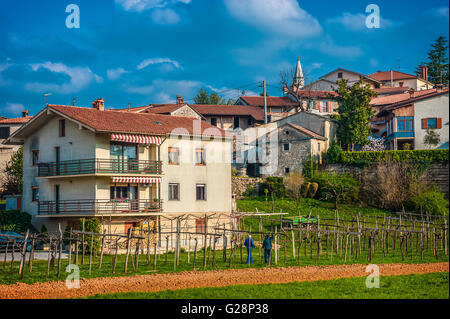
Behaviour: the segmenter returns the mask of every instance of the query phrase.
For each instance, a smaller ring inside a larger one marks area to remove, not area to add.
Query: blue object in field
[[[253,263],[252,254],[252,249],[256,247],[255,246],[253,240],[249,237],[245,240],[244,245],[247,249],[248,257],[246,263],[249,264]]]
[[[18,243],[22,243],[24,240],[24,236],[16,232],[10,231],[0,231],[0,247],[5,247],[8,240],[15,240],[17,244]],[[30,251],[31,249],[31,245],[28,245],[27,247],[27,251]],[[29,239],[28,238],[27,243],[31,243],[31,240]]]

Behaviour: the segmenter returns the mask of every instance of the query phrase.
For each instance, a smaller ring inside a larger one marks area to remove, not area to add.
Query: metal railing
[[[48,201],[38,201],[38,215],[72,214],[77,215],[81,214],[92,215],[112,214],[135,213],[147,213],[162,212],[162,200],[143,200],[137,199],[131,200],[127,199],[121,200],[107,200],[70,200]]]
[[[91,174],[99,173],[116,174],[162,174],[162,161],[125,160],[105,159],[83,159],[79,160],[74,160],[45,163],[38,163],[38,176],[42,177],[70,175]]]

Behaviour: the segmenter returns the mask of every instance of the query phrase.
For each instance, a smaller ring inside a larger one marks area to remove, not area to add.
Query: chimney
[[[29,111],[27,110],[23,110],[22,113],[22,117],[25,117],[23,118],[28,117],[29,113]]]
[[[184,102],[184,100],[182,96],[181,95],[177,95],[176,100],[176,104],[179,105],[183,104]]]
[[[414,96],[415,90],[412,88],[411,87],[408,91],[409,95],[410,93],[410,98],[413,98]]]
[[[420,69],[421,78],[425,80],[428,80],[428,67],[423,65],[422,66],[421,64]]]
[[[104,101],[101,97],[100,99],[96,99],[92,104],[94,109],[96,109],[100,111],[104,111]]]

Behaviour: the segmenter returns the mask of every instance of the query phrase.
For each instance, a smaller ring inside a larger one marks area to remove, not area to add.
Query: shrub
[[[331,174],[326,172],[322,172],[315,175],[311,180],[319,185],[318,189],[317,198],[325,200],[333,201],[335,205],[335,209],[339,208],[338,207],[338,203],[346,202],[350,202],[358,200],[360,188],[357,180],[348,174]]]
[[[449,211],[449,201],[444,198],[444,194],[435,188],[431,188],[411,197],[411,202],[413,209],[417,210],[421,210],[428,213],[438,215],[448,215]]]
[[[4,211],[0,213],[0,225],[4,228],[8,228],[9,231],[13,231],[21,233],[26,232],[26,230],[30,229],[31,225],[31,217],[28,213],[17,211]]]
[[[303,176],[305,176],[307,178],[312,178],[315,174],[317,170],[318,166],[318,165],[315,161],[311,160],[306,160],[302,162],[303,168],[303,172],[302,170]]]
[[[311,185],[310,186],[307,193],[309,198],[314,198],[316,195],[319,187],[318,183],[314,182],[309,184]]]
[[[309,188],[311,184],[310,182],[305,182],[301,187],[301,192],[303,197],[306,198],[308,196]]]
[[[85,222],[85,232],[98,233],[102,232],[101,231],[101,227],[99,219],[94,217],[95,218],[86,219]],[[92,236],[90,235],[85,235],[85,246],[86,248],[85,253],[88,254],[90,253]],[[94,236],[93,241],[93,252],[99,251],[100,247],[100,240],[98,236]],[[80,219],[79,224],[79,230],[82,230],[83,219]],[[80,247],[80,252],[82,248],[83,247]]]
[[[407,162],[382,162],[378,163],[373,166],[364,169],[361,174],[362,192],[362,199],[371,205],[385,209],[396,210],[402,209],[413,193],[419,192],[418,187],[422,187],[427,184],[422,179],[424,171],[422,165]]]
[[[326,154],[326,159],[327,163],[338,163],[341,159],[342,149],[340,146],[337,142],[332,142]]]
[[[282,177],[267,177],[265,181],[262,186],[262,190],[264,193],[264,189],[268,189],[269,195],[272,195],[279,198],[284,197],[286,194],[286,189]]]
[[[287,174],[284,179],[285,188],[289,197],[291,197],[294,201],[297,209],[297,213],[299,211],[301,198],[304,197],[303,195],[301,186],[303,185],[305,180],[301,173],[297,172],[292,172],[288,174]]]
[[[342,152],[340,162],[347,164],[370,163],[374,163],[386,161],[396,162],[407,161],[417,161],[440,162],[444,162],[449,160],[449,150],[398,150],[396,151],[371,151],[363,152],[359,151],[355,152]]]

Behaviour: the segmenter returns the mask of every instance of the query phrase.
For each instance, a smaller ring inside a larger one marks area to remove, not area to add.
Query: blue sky
[[[448,35],[449,10],[447,1],[371,1],[217,0],[28,0],[0,1],[0,116],[17,117],[24,108],[35,114],[44,106],[43,93],[51,93],[49,103],[70,105],[76,96],[78,106],[89,106],[95,98],[104,97],[107,107],[139,106],[154,103],[174,102],[177,94],[181,94],[189,103],[201,87],[235,99],[239,87],[249,94],[259,93],[258,81],[267,80],[269,95],[279,95],[279,73],[292,67],[300,55],[308,83],[338,67],[342,67],[368,74],[381,70],[394,69],[410,73],[425,59],[430,43],[440,35]],[[366,6],[372,3],[379,5],[381,16],[381,29],[369,29],[365,26]],[[80,10],[80,28],[66,28],[66,5],[77,4]]]

